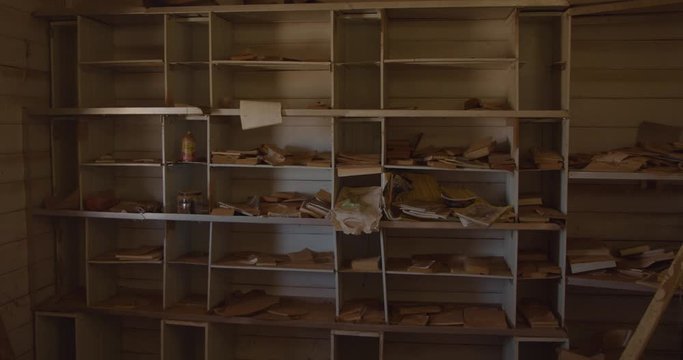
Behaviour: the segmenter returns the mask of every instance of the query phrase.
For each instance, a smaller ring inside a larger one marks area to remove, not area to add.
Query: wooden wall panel
[[[683,26],[683,13],[587,17],[575,19],[572,31],[572,60],[570,153],[601,151],[635,144],[639,124],[644,121],[652,121],[676,126],[683,126],[680,110],[683,105]],[[608,246],[616,248],[645,243],[654,246],[677,247],[681,242],[683,203],[683,188],[680,184],[663,182],[650,186],[641,182],[605,183],[576,182],[569,186],[569,237],[589,237],[603,240]],[[619,327],[635,327],[651,298],[651,294],[634,293],[570,287],[567,299],[567,323],[572,346],[586,346],[596,333]],[[683,352],[683,303],[674,299],[648,347],[646,359],[680,359]]]
[[[49,179],[49,128],[44,124],[24,122],[22,111],[23,106],[48,105],[49,83],[49,53],[47,23],[30,16],[33,11],[54,1],[42,0],[17,1],[1,0],[0,5],[0,49],[0,117],[0,196],[3,200],[0,206],[0,303],[0,321],[7,330],[13,352],[18,359],[33,359],[33,330],[31,308],[33,301],[33,291],[39,287],[29,278],[35,268],[30,266],[31,262],[38,259],[51,261],[50,255],[46,254],[42,246],[49,245],[51,235],[42,226],[38,228],[41,233],[36,243],[30,234],[31,218],[27,216],[28,201],[35,200],[46,193],[45,186],[37,179]],[[52,279],[44,279],[37,284],[52,283]],[[45,273],[49,276],[55,272],[51,269]],[[36,250],[36,254],[31,254],[31,250]]]

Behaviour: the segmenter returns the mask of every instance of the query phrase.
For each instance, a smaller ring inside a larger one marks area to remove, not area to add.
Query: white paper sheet
[[[268,126],[278,125],[282,123],[281,103],[276,102],[252,101],[240,100],[240,114],[242,129],[245,130]]]

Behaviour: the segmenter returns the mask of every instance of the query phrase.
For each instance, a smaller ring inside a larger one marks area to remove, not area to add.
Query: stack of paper
[[[542,149],[532,149],[532,155],[534,163],[538,169],[547,170],[559,170],[563,168],[564,161],[561,155],[557,152],[552,150]]]
[[[575,274],[585,272],[604,269],[615,268],[616,262],[609,249],[600,242],[596,240],[588,239],[570,239],[567,248],[567,256],[571,272]]]
[[[377,174],[381,173],[380,158],[380,154],[355,154],[339,153],[336,160],[337,173],[339,177],[356,176],[362,175]]]
[[[525,299],[520,302],[519,307],[520,312],[529,324],[531,328],[558,328],[560,323],[550,308],[546,305],[536,301]]]

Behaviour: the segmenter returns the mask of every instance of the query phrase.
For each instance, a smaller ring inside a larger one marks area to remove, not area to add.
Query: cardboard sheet
[[[240,100],[240,114],[242,129],[245,130],[268,126],[277,125],[282,123],[281,103],[275,102],[254,101]]]

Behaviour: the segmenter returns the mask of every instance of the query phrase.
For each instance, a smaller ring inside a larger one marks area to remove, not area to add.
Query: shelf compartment
[[[485,104],[503,109],[516,109],[516,67],[512,66],[503,69],[497,68],[492,69],[471,67],[421,66],[414,65],[405,66],[394,65],[385,67],[385,74],[384,109],[454,110],[464,110],[466,101],[471,98],[478,98]]]
[[[310,273],[331,274],[334,270],[334,260],[328,264],[306,264],[300,265],[291,262],[278,264],[277,266],[253,266],[240,264],[236,261],[226,261],[226,257],[231,254],[249,252],[265,254],[284,255],[297,252],[307,248],[315,252],[334,252],[333,233],[329,228],[321,227],[310,227],[306,229],[297,226],[281,225],[220,224],[214,224],[212,231],[211,265],[213,269],[229,269],[243,273],[264,272]]]
[[[250,150],[255,149],[262,144],[272,144],[284,150],[293,152],[314,151],[321,153],[332,151],[332,132],[333,120],[329,117],[298,117],[284,116],[282,123],[278,125],[247,130],[243,131],[240,116],[223,116],[219,117],[212,117],[210,121],[210,151],[233,150]],[[233,164],[212,164],[212,166],[231,165]],[[271,167],[273,166],[261,164],[252,166],[262,166]],[[314,167],[307,168],[316,169]]]
[[[175,62],[168,65],[167,82],[166,105],[171,106],[186,106],[209,107],[211,103],[210,92],[211,81],[210,76],[211,72],[208,62]]]
[[[461,335],[417,334],[389,332],[384,334],[384,345],[383,347],[384,359],[408,360],[414,358],[415,354],[429,354],[430,358],[436,360],[444,360],[453,358],[453,354],[457,354],[458,358],[475,360],[492,359],[505,359],[504,353],[505,339],[500,337],[489,337]],[[412,327],[418,330],[426,327]]]
[[[130,264],[126,261],[117,261],[114,256],[115,252],[120,249],[132,249],[145,246],[156,247],[161,247],[163,251],[165,231],[165,224],[159,221],[149,222],[138,222],[130,220],[96,219],[89,219],[86,221],[87,257],[90,263],[95,264],[99,263],[104,264]],[[161,264],[162,260],[146,260],[141,263],[146,263]],[[135,261],[129,263],[134,265]]]
[[[550,359],[558,356],[558,352],[560,348],[564,348],[568,345],[566,341],[558,340],[525,338],[521,339],[517,338],[516,341],[518,358],[520,359],[537,360]]]
[[[206,270],[208,270],[209,238],[210,238],[210,223],[183,221],[175,221],[173,222],[166,222],[166,241],[165,254],[166,262],[170,264],[182,264],[202,266],[207,266]]]
[[[209,343],[210,349],[210,354],[217,354],[220,358],[229,360],[246,359],[271,359],[275,360],[296,359],[322,360],[331,358],[330,333],[327,329],[309,328],[276,327],[270,326],[217,324],[209,329],[210,337]]]
[[[80,358],[79,339],[76,328],[78,319],[75,314],[44,313],[38,312],[35,315],[35,342],[36,360],[46,360],[50,359],[59,360],[73,360]]]
[[[331,107],[331,94],[332,74],[328,66],[323,69],[308,68],[286,69],[279,68],[271,71],[262,71],[267,69],[257,67],[235,66],[214,66],[212,73],[213,90],[212,107],[238,108],[240,100],[267,101],[276,101],[282,103],[283,108],[302,108],[317,107],[319,103]]]
[[[370,359],[381,360],[382,358],[383,334],[372,332],[352,332],[333,330],[332,335],[333,360],[365,359],[370,360]]]
[[[236,55],[247,49],[260,56],[273,56],[305,60],[312,59],[329,61],[331,52],[331,14],[326,11],[313,11],[299,12],[284,11],[280,12],[244,12],[222,13],[213,15],[211,23],[213,60],[228,60],[231,56]]]
[[[204,62],[208,65],[209,57],[209,41],[210,19],[207,13],[202,14],[190,15],[178,14],[180,15],[166,15],[166,58],[169,63],[188,62]]]
[[[207,310],[208,282],[208,267],[204,266],[187,265],[174,263],[166,265],[165,278],[165,302],[164,306],[167,310],[175,313],[194,314],[205,314]]]
[[[79,17],[78,22],[80,62],[101,61],[113,61],[139,59],[164,59],[164,20],[163,15],[150,15],[142,14],[138,15],[115,16]]]
[[[166,320],[162,322],[162,359],[169,360],[203,360],[207,359],[208,329],[208,323],[183,322]]]
[[[77,26],[76,21],[69,21],[67,22],[53,22],[50,24],[51,76],[51,106],[56,107],[78,107],[78,98],[77,77],[78,65]]]
[[[563,30],[564,20],[561,12],[539,16],[524,16],[523,12],[519,19],[519,41],[520,61],[522,65],[519,70],[520,92],[520,109],[532,109],[536,110],[549,109],[559,109],[563,107],[562,98],[565,92],[570,89],[563,88],[563,77],[568,70],[568,58],[563,58],[563,47],[569,39],[563,37]]]
[[[390,59],[421,58],[466,58],[470,57],[483,58],[516,57],[517,11],[511,8],[476,8],[428,9],[388,9],[386,13],[385,58]]]
[[[368,12],[364,11],[356,12],[336,12],[334,18],[334,45],[333,54],[335,65],[334,70],[335,91],[334,108],[375,109],[381,108],[381,78],[380,71],[381,49],[381,16],[379,12],[373,11]]]
[[[79,138],[79,150],[81,163],[95,166],[118,166],[120,163],[96,163],[97,159],[104,155],[110,155],[115,159],[131,159],[121,161],[124,165],[149,166],[160,166],[162,159],[162,125],[159,116],[128,116],[116,119],[109,117],[95,121],[91,118],[80,119],[78,128]],[[157,163],[134,162],[133,159],[154,159]]]
[[[79,106],[160,106],[164,104],[164,42],[163,15],[130,15],[126,16],[101,16],[94,18],[78,17],[79,76]]]

